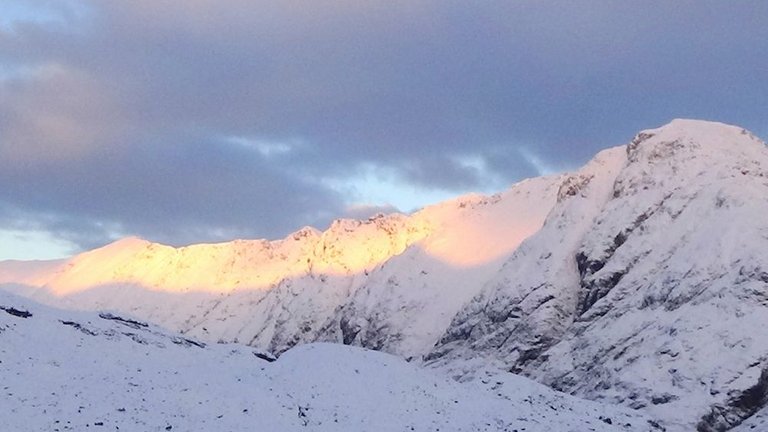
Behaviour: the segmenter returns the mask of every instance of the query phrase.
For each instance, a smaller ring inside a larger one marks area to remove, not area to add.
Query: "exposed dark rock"
[[[678,399],[678,397],[677,396],[666,393],[665,394],[652,396],[651,401],[652,404],[657,405],[665,404],[673,401]]]
[[[457,341],[462,341],[467,340],[470,338],[472,330],[475,327],[465,322],[457,323],[445,333],[437,343],[436,346],[443,346],[450,343]]]
[[[70,326],[90,336],[95,336],[98,334],[95,332],[85,327],[79,323],[72,321],[68,321],[60,320],[60,322],[64,325]]]
[[[589,275],[593,274],[601,270],[604,266],[606,262],[605,260],[591,260],[582,250],[576,254],[575,260],[576,259],[577,266],[580,275],[582,279]]]
[[[33,314],[28,311],[17,309],[12,307],[8,307],[0,306],[0,308],[9,314],[20,318],[29,318],[33,316]]]
[[[537,359],[548,346],[545,344],[541,344],[541,346],[537,346],[533,348],[526,349],[521,352],[514,366],[508,371],[518,374],[522,372],[525,365]]]
[[[303,407],[299,405],[298,408],[298,417],[301,421],[303,426],[307,426],[309,423],[308,415],[307,414],[310,409],[309,406],[305,407]]]
[[[443,357],[451,351],[449,350],[446,349],[442,350],[434,350],[430,352],[422,357],[423,362],[430,362],[439,359]]]
[[[205,348],[207,344],[182,337],[175,337],[171,339],[173,343],[179,345],[188,346],[195,346],[199,348]]]
[[[672,194],[668,194],[652,209],[642,213],[636,217],[632,224],[614,236],[611,245],[596,258],[592,258],[584,251],[579,251],[575,257],[581,281],[582,290],[578,307],[578,312],[580,316],[586,312],[599,300],[605,296],[617,285],[629,269],[623,269],[593,280],[592,276],[601,271],[616,252],[627,240],[632,232],[638,228],[658,210]]]
[[[148,342],[142,338],[142,337],[137,334],[129,332],[124,332],[123,335],[129,337],[135,342],[144,345],[148,345]]]
[[[626,271],[617,271],[605,277],[581,284],[584,290],[582,299],[579,305],[579,314],[583,314],[588,310],[599,300],[607,295],[621,280],[626,273]]]
[[[402,334],[398,332],[391,332],[389,325],[381,320],[384,318],[379,316],[374,316],[368,318],[366,323],[362,326],[362,328],[353,340],[355,345],[373,350],[380,351],[385,347],[402,340]]]
[[[258,351],[253,351],[253,355],[262,360],[269,362],[273,362],[277,360],[275,356],[270,353]]]
[[[739,270],[739,277],[735,282],[739,283],[747,281],[752,280],[758,281],[764,283],[768,283],[768,271],[763,270],[761,267],[754,267],[748,268],[742,266]]]
[[[577,195],[583,190],[584,190],[594,177],[593,175],[588,176],[582,175],[573,175],[566,178],[561,185],[558,191],[557,197],[557,201],[560,202],[569,197]]]
[[[99,317],[106,320],[110,320],[115,321],[135,329],[145,328],[149,327],[147,323],[125,318],[109,313],[99,313]]]
[[[764,369],[761,374],[756,384],[749,388],[734,395],[723,405],[718,404],[711,407],[710,412],[701,419],[697,425],[697,432],[724,432],[740,424],[745,420],[753,415],[768,404],[768,370]]]
[[[619,248],[620,246],[624,244],[628,237],[628,233],[623,232],[619,232],[614,238],[613,243],[612,252]]]
[[[629,156],[633,155],[637,149],[640,144],[656,135],[653,133],[645,132],[641,132],[633,138],[626,148],[627,154]]]
[[[510,319],[517,319],[521,318],[521,313],[522,311],[520,305],[508,305],[507,307],[499,308],[490,308],[486,309],[486,315],[492,323],[500,323],[505,322]],[[554,298],[553,296],[548,296],[542,303],[550,300]]]
[[[353,343],[356,337],[361,330],[360,326],[355,324],[351,324],[347,317],[342,317],[339,323],[342,334],[342,340],[345,345],[349,345]]]

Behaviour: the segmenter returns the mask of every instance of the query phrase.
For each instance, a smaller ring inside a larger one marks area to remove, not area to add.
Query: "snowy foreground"
[[[335,344],[309,344],[288,351],[273,363],[262,358],[266,355],[247,347],[233,344],[203,345],[140,322],[109,314],[82,313],[53,309],[0,292],[0,379],[4,396],[0,409],[4,431],[122,430],[127,431],[411,431],[618,431],[647,430],[648,421],[639,414],[559,394],[524,378],[509,375],[492,382],[487,379],[488,387],[457,383],[435,371],[423,369],[387,354]]]

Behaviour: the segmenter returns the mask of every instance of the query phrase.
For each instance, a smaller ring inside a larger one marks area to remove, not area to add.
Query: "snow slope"
[[[635,431],[647,430],[647,420],[639,414],[563,395],[520,377],[509,377],[492,393],[470,383],[459,384],[433,371],[422,369],[390,355],[334,344],[309,344],[291,350],[272,363],[255,356],[252,348],[234,344],[205,345],[128,318],[113,315],[56,310],[0,292],[0,381],[4,397],[0,409],[4,429],[17,432],[105,430],[152,431],[391,431]]]

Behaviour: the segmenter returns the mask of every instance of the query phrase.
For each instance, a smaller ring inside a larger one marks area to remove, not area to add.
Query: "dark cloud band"
[[[415,188],[460,192],[486,188],[490,178],[502,184],[541,172],[531,155],[554,167],[578,166],[599,149],[625,141],[637,130],[666,122],[673,117],[700,117],[740,124],[760,134],[766,132],[768,86],[761,72],[768,69],[768,3],[696,2],[518,2],[390,1],[386,2],[224,1],[50,1],[36,0],[27,4],[47,11],[43,20],[22,19],[0,28],[0,210],[7,221],[23,212],[25,220],[89,247],[117,234],[136,234],[172,243],[281,235],[304,224],[322,225],[354,204],[384,206],[386,202],[354,203],[323,180],[350,178],[359,167],[372,164],[396,173]]]

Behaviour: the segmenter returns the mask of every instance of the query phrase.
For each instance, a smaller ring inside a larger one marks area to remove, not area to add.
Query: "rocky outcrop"
[[[723,404],[717,404],[711,407],[710,412],[703,416],[696,426],[697,432],[722,432],[730,430],[739,425],[746,419],[754,415],[754,414],[768,405],[768,371],[763,370],[758,380],[753,386],[741,391],[734,391]]]

